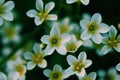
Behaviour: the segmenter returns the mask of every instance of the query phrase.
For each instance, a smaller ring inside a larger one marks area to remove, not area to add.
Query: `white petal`
[[[89,67],[92,63],[92,61],[91,60],[87,60],[83,63],[85,64],[85,68]]]
[[[97,13],[96,13],[92,16],[91,21],[94,22],[100,23],[102,19],[101,14]]]
[[[69,68],[65,70],[63,74],[64,74],[63,77],[63,78],[67,78],[75,73],[74,71],[73,73],[72,67],[69,67]]]
[[[60,46],[56,48],[57,52],[62,55],[66,55],[67,51],[64,45],[60,45]]]
[[[46,19],[47,20],[57,20],[57,15],[53,14],[49,14]]]
[[[33,54],[30,52],[26,52],[25,54],[24,52],[24,56],[26,60],[32,60],[32,58]]]
[[[60,65],[56,64],[55,65],[53,68],[53,70],[56,70],[59,71],[57,70],[62,71],[62,67]]]
[[[43,72],[43,73],[46,77],[50,77],[51,70],[47,69],[46,68]]]
[[[96,33],[96,34],[92,36],[92,40],[97,44],[100,44],[102,41],[102,36],[98,33]]]
[[[0,0],[0,5],[2,5],[3,4],[5,0]]]
[[[13,1],[10,1],[6,2],[3,6],[5,7],[5,11],[8,12],[12,10],[15,6],[14,2]]]
[[[7,80],[7,78],[5,74],[1,72],[0,73],[0,80]]]
[[[81,37],[81,39],[86,40],[90,38],[91,38],[91,34],[87,33],[87,31],[83,31],[85,32],[82,32]]]
[[[115,38],[117,34],[117,28],[116,30],[115,26],[112,25],[111,27],[110,25],[110,29],[109,34],[110,39],[115,39]]]
[[[37,65],[41,68],[43,68],[47,67],[47,61],[45,60],[43,60],[42,63],[41,63]]]
[[[54,34],[59,35],[60,35],[60,30],[57,28],[59,27],[53,26],[50,32],[50,35],[56,35]]]
[[[50,47],[50,45],[47,45],[46,49],[45,47],[45,53],[46,55],[50,55],[54,52],[55,48],[56,47]]]
[[[33,47],[34,52],[37,53],[41,52],[40,44],[39,43],[35,43]]]
[[[101,33],[107,33],[110,29],[110,28],[107,24],[101,23],[98,25],[100,26],[99,31]]]
[[[89,0],[81,0],[81,1],[84,5],[88,5],[89,4]]]
[[[79,60],[84,62],[85,61],[87,57],[86,52],[80,52],[80,55],[79,53],[78,58]]]
[[[70,35],[64,34],[62,35],[62,39],[61,43],[64,44],[70,41],[71,37]]]
[[[85,76],[86,72],[85,73],[85,69],[82,69],[80,73],[77,74],[78,77],[81,77]]]
[[[120,42],[120,33],[117,38],[117,41]]]
[[[78,49],[83,43],[83,42],[79,40],[79,41],[76,42],[77,46]]]
[[[78,0],[66,0],[67,5],[68,4],[71,4],[77,1]]]
[[[92,79],[92,80],[96,80],[97,75],[96,72],[93,72],[89,73],[88,77]]]
[[[112,47],[118,52],[120,52],[120,43],[117,43],[116,46]]]
[[[90,22],[89,20],[85,19],[84,19],[80,21],[80,25],[82,29],[86,29],[87,24],[91,23]]]
[[[110,46],[106,45],[104,45],[102,49],[102,51],[104,55],[108,53],[112,48]]]
[[[42,0],[36,0],[36,9],[41,12],[43,11],[43,5],[44,5]]]
[[[35,64],[31,61],[30,60],[27,64],[27,69],[29,70],[31,70],[37,65]]]
[[[69,65],[73,65],[74,62],[78,60],[74,57],[75,56],[69,55],[67,57],[67,61]]]
[[[48,13],[54,8],[55,4],[54,2],[50,2],[46,4],[45,7],[45,13]]]
[[[102,43],[107,44],[108,44],[109,40],[109,38],[107,37],[103,37]]]
[[[20,75],[19,74],[18,72],[11,72],[9,73],[8,74],[8,80],[18,80]]]
[[[3,20],[4,19],[0,18],[0,27],[3,23]]]
[[[31,10],[27,11],[26,15],[32,18],[32,17],[36,17],[38,13],[36,10]]]
[[[2,16],[5,20],[12,21],[13,20],[13,16],[12,12],[8,12],[6,13]]]
[[[45,19],[40,19],[39,17],[35,17],[35,21],[34,19],[36,26],[37,26],[42,24],[44,20]]]
[[[48,42],[50,36],[48,35],[44,35],[41,37],[41,41],[46,44],[49,44],[49,40]]]
[[[119,71],[120,71],[120,63],[116,65],[116,69]]]

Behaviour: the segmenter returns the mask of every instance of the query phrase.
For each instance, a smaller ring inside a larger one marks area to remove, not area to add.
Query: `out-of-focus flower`
[[[96,80],[97,75],[96,72],[92,72],[87,75],[85,75],[85,76],[80,78],[79,80]]]
[[[7,1],[6,3],[5,0],[0,0],[0,25],[2,25],[3,24],[4,20],[11,21],[13,20],[13,15],[11,11],[14,8],[15,5],[13,1]],[[3,20],[3,19],[5,19]],[[5,2],[5,3],[4,2]]]
[[[116,68],[119,72],[120,70],[120,64],[119,62],[116,66]]]
[[[82,41],[81,40],[77,40],[75,36],[76,35],[71,35],[71,40],[65,44],[66,46],[67,51],[73,53],[76,51],[77,51],[78,48],[82,45]]]
[[[55,4],[54,2],[50,2],[45,5],[45,9],[44,10],[44,5],[42,0],[36,0],[36,9],[39,11],[33,10],[35,9],[30,10],[26,13],[27,15],[28,16],[32,18],[36,18],[35,19],[34,21],[37,26],[42,24],[44,20],[57,20],[57,15],[53,14],[49,14],[52,9],[54,8]]]
[[[93,42],[97,43],[95,44],[100,44],[102,41],[102,35],[101,37],[100,33],[106,33],[110,30],[109,26],[104,23],[101,23],[101,15],[99,13],[95,13],[92,17],[91,20],[92,21],[90,21],[86,19],[84,19],[80,21],[80,25],[83,30],[82,34],[81,35],[81,39],[86,40],[91,38]]]
[[[112,50],[113,47],[117,52],[120,52],[120,36],[119,34],[117,38],[116,35],[117,37],[117,30],[113,25],[109,27],[111,28],[110,29],[108,37],[104,37],[103,40],[103,42],[101,43],[105,44],[102,49],[103,54],[107,54],[108,52]]]
[[[65,43],[67,43],[70,39],[71,37],[69,35],[65,34],[61,35],[63,34],[60,34],[60,32],[58,28],[59,27],[54,27],[56,26],[52,27],[51,32],[50,30],[50,35],[46,35],[42,36],[41,41],[46,44],[47,44],[47,46],[45,50],[45,53],[48,55],[50,55],[54,52],[55,48],[57,52],[62,55],[65,55],[67,52],[65,45]]]
[[[16,42],[17,43],[21,41],[21,39],[19,33],[21,30],[21,25],[17,24],[15,25],[11,24],[8,22],[6,22],[4,26],[3,24],[1,35],[2,35],[2,41],[5,45],[6,44],[10,42]]]
[[[43,50],[41,50],[40,45],[41,44],[35,43],[33,49],[33,50],[35,53],[34,54],[30,52],[26,52],[24,55],[25,59],[28,60],[29,60],[27,64],[27,68],[28,70],[32,70],[37,64],[39,66],[37,67],[44,68],[47,66],[47,61],[43,58],[46,56]]]
[[[75,59],[77,58],[71,55],[68,55],[67,57],[67,61],[70,66],[65,72],[65,75],[66,73],[68,77],[71,75],[75,74],[79,77],[83,77],[86,73],[85,68],[88,68],[92,63],[92,61],[85,58],[87,57],[85,52],[82,52],[78,55],[78,59]]]
[[[66,0],[67,5],[68,4],[71,4],[76,2],[80,2],[85,5],[88,5],[90,1],[91,0]]]
[[[43,73],[44,73],[45,76],[49,78],[49,80],[64,80],[65,76],[64,78],[64,72],[61,66],[57,64],[55,64],[52,71],[49,69],[45,69]]]
[[[7,80],[7,76],[2,72],[0,72],[0,80]]]

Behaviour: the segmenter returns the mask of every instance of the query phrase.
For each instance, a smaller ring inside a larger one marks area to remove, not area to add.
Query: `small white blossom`
[[[90,22],[88,19],[84,19],[80,21],[80,25],[83,30],[82,34],[81,35],[81,39],[86,40],[91,38],[93,42],[97,43],[95,44],[100,44],[102,41],[102,35],[101,37],[100,33],[106,33],[110,30],[109,26],[104,23],[101,23],[101,21],[102,19],[100,14],[99,13],[95,13],[92,17]]]
[[[36,43],[35,44],[33,48],[34,54],[30,52],[26,52],[24,55],[25,59],[28,60],[29,60],[27,64],[27,68],[28,70],[32,70],[37,64],[39,66],[37,67],[44,68],[47,66],[47,61],[44,59],[45,55],[44,51],[42,49],[41,51],[40,44]]]
[[[57,52],[62,55],[65,55],[67,52],[65,45],[65,43],[67,43],[70,39],[71,37],[69,35],[63,34],[64,35],[60,34],[59,28],[58,30],[58,27],[52,27],[51,32],[50,30],[50,35],[46,35],[42,36],[41,41],[46,44],[47,44],[47,46],[45,50],[45,53],[48,55],[50,55],[54,52],[55,48]]]
[[[66,0],[67,5],[68,4],[71,4],[76,2],[80,2],[85,5],[88,5],[90,1],[91,0]]]
[[[0,72],[0,80],[7,80],[7,76],[2,72]]]
[[[102,49],[103,54],[107,54],[108,52],[112,50],[112,48],[116,50],[118,52],[120,52],[120,36],[119,34],[117,38],[117,30],[113,25],[109,27],[111,28],[110,29],[108,37],[104,37],[103,40],[103,44],[105,44]]]
[[[67,57],[67,61],[70,66],[65,72],[65,74],[67,74],[66,78],[67,77],[70,77],[68,76],[75,74],[79,77],[83,77],[86,73],[85,68],[88,68],[92,63],[92,61],[85,58],[87,57],[85,52],[81,52],[78,56],[78,59],[75,59],[77,58],[71,55],[68,55]]]
[[[54,8],[55,4],[54,2],[50,2],[45,5],[45,9],[44,10],[44,5],[43,0],[36,0],[36,7],[37,11],[33,9],[28,11],[26,14],[28,14],[26,15],[32,18],[36,18],[35,19],[34,21],[37,26],[42,24],[44,20],[57,20],[57,15],[53,14],[49,14],[52,9]]]

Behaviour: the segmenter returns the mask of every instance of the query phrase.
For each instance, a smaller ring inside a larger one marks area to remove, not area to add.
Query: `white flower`
[[[107,54],[108,52],[112,50],[112,48],[116,50],[118,52],[120,52],[120,36],[119,34],[117,38],[117,30],[113,25],[109,27],[111,28],[110,29],[108,37],[104,37],[103,40],[103,44],[105,44],[102,49],[103,54]]]
[[[47,61],[44,59],[45,55],[44,51],[41,50],[40,45],[41,44],[35,43],[34,48],[33,46],[33,50],[35,53],[34,54],[30,52],[26,52],[24,55],[25,59],[28,60],[29,60],[27,64],[27,68],[28,70],[32,70],[37,64],[39,66],[37,67],[44,68],[47,66]]]
[[[7,76],[2,72],[0,72],[0,80],[7,80]]]
[[[78,59],[75,59],[77,58],[71,55],[68,55],[67,57],[67,61],[70,66],[65,72],[65,74],[67,74],[66,78],[67,77],[70,77],[68,76],[75,74],[79,77],[82,77],[86,74],[85,69],[86,68],[88,68],[92,63],[92,61],[85,58],[87,57],[85,52],[81,52],[78,56]]]
[[[50,30],[50,35],[46,35],[42,36],[41,41],[46,44],[47,44],[47,48],[46,46],[45,52],[47,55],[51,55],[54,51],[56,48],[56,50],[59,54],[64,55],[68,52],[67,51],[64,44],[70,40],[70,36],[65,34],[61,35],[59,30],[58,27],[52,27],[51,32]]]
[[[100,44],[102,41],[102,35],[101,37],[100,33],[106,33],[110,30],[109,26],[103,23],[101,23],[101,15],[99,13],[95,13],[92,17],[91,20],[92,21],[90,21],[86,19],[84,19],[80,21],[80,25],[83,30],[82,34],[81,35],[81,39],[86,40],[91,38],[93,42],[97,43],[95,44]]]
[[[4,20],[11,21],[13,20],[13,15],[11,11],[14,8],[15,5],[13,1],[8,1],[6,3],[4,3],[5,0],[0,0],[0,25],[2,25],[4,21]],[[3,20],[3,19],[5,19]]]
[[[71,35],[71,40],[70,41],[66,43],[66,48],[68,52],[75,53],[73,52],[77,51],[78,48],[82,45],[82,41],[81,40],[77,40],[75,36],[76,35]]]
[[[55,64],[52,71],[49,69],[45,69],[43,73],[44,73],[45,76],[49,78],[49,80],[64,80],[65,76],[64,78],[64,71],[63,71],[61,66],[57,64]]]
[[[76,2],[80,2],[85,5],[88,5],[90,1],[91,0],[66,0],[67,5],[68,4],[71,4]]]
[[[96,72],[92,72],[87,75],[85,75],[85,76],[80,78],[80,80],[96,80],[97,75]]]
[[[36,18],[35,19],[34,21],[37,26],[42,24],[44,20],[57,20],[57,15],[53,14],[49,14],[52,9],[54,8],[55,4],[54,2],[50,2],[45,5],[45,9],[44,10],[44,5],[42,0],[36,0],[36,9],[39,11],[33,10],[35,9],[30,10],[26,13],[27,15],[28,16],[32,18]]]

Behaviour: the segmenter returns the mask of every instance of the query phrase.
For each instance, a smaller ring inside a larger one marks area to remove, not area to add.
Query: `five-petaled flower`
[[[67,5],[68,4],[71,4],[76,2],[80,2],[85,5],[88,5],[90,1],[91,0],[66,0]]]
[[[67,61],[70,66],[67,70],[66,68],[65,75],[66,73],[68,77],[71,75],[75,74],[79,77],[83,77],[86,73],[85,68],[89,67],[92,63],[92,61],[85,58],[87,57],[85,52],[81,52],[78,56],[78,59],[75,59],[77,58],[71,55],[68,55],[67,57]]]
[[[83,31],[81,35],[81,39],[86,40],[91,38],[93,42],[97,43],[95,44],[100,44],[102,41],[102,35],[101,37],[100,33],[106,33],[110,30],[109,26],[103,23],[101,23],[101,15],[99,13],[95,13],[92,17],[90,22],[88,19],[84,19],[80,21],[80,26],[82,27]]]
[[[14,8],[15,5],[13,1],[8,1],[6,3],[4,3],[5,2],[5,0],[0,0],[0,25],[2,25],[4,21],[4,20],[11,21],[13,20],[13,14],[11,11]],[[3,20],[3,19],[5,19]]]
[[[52,9],[54,8],[55,4],[54,2],[50,2],[45,5],[45,11],[44,9],[44,5],[42,0],[36,0],[36,9],[39,11],[33,10],[35,9],[30,10],[26,13],[27,15],[28,16],[32,18],[36,18],[35,19],[34,21],[37,26],[42,24],[44,20],[57,20],[57,15],[53,14],[49,14]]]
[[[67,52],[65,45],[65,43],[67,43],[71,38],[69,35],[65,34],[60,34],[60,29],[59,31],[58,27],[54,27],[56,26],[52,27],[51,32],[50,30],[50,35],[51,36],[47,35],[42,36],[41,41],[46,44],[47,44],[47,46],[45,50],[45,53],[48,55],[50,55],[54,52],[55,48],[57,52],[62,55],[65,55]]]
[[[116,28],[112,25],[111,27],[110,25],[110,29],[108,37],[104,37],[103,40],[103,44],[105,44],[102,49],[103,54],[107,54],[108,52],[112,50],[113,47],[117,52],[120,52],[120,36],[119,34],[117,38],[116,35],[117,37],[117,32]]]
[[[37,64],[39,66],[37,67],[44,68],[47,66],[47,61],[43,58],[46,56],[44,52],[44,50],[41,50],[40,45],[41,44],[35,43],[33,49],[33,50],[35,53],[34,54],[30,52],[26,52],[24,55],[25,59],[30,61],[27,63],[27,68],[28,70],[32,70]]]

